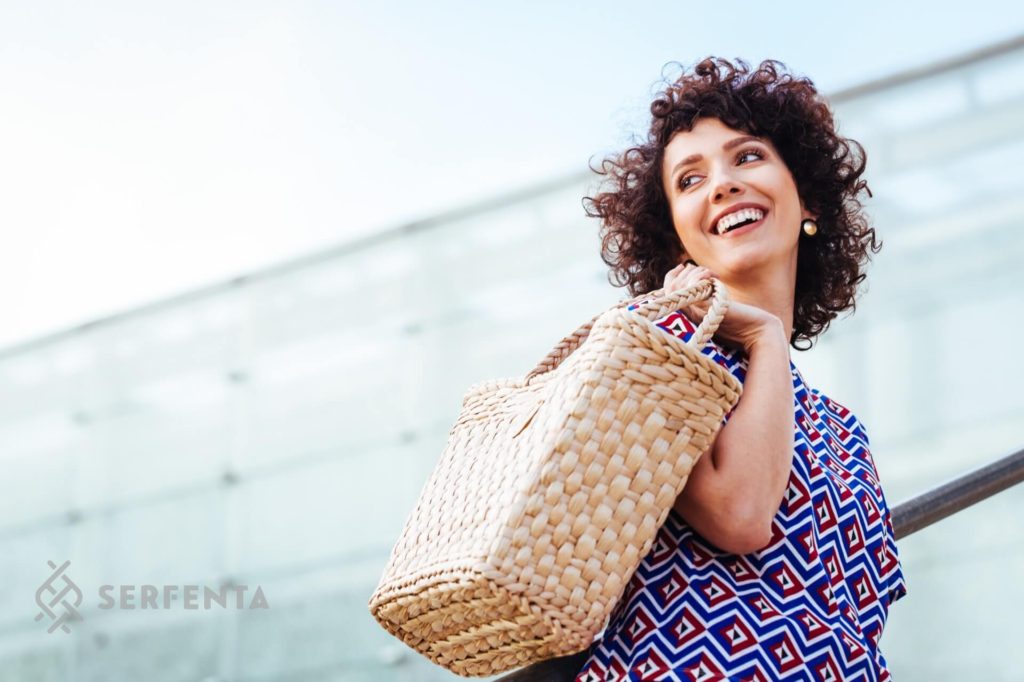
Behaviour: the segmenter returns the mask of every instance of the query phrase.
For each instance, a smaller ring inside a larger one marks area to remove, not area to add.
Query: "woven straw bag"
[[[525,378],[491,380],[475,384],[466,391],[459,418],[450,432],[446,449],[424,487],[369,603],[370,611],[385,629],[436,663],[462,676],[486,676],[585,649],[601,630],[682,489],[695,460],[710,447],[726,413],[738,402],[742,387],[738,380],[700,350],[715,332],[727,309],[726,289],[718,280],[705,280],[687,289],[667,294],[661,289],[613,306],[561,341]],[[710,310],[687,343],[653,324],[662,316],[711,297]],[[644,298],[651,299],[632,312],[626,307]]]

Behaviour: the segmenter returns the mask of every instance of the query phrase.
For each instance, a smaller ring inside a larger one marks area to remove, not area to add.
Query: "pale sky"
[[[779,60],[812,79],[827,93],[1024,33],[1024,12],[1003,1],[979,0],[956,7],[932,2],[787,3],[599,2],[221,2],[38,2],[0,3],[0,223],[5,244],[0,253],[1,348],[349,241],[354,237],[585,169],[588,161],[625,145],[631,132],[640,132],[653,87],[667,61],[693,62],[708,55]]]

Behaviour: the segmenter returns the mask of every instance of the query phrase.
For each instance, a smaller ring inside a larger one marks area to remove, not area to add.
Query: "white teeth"
[[[746,220],[760,220],[764,215],[762,210],[754,208],[747,208],[729,214],[720,219],[716,227],[717,234],[722,234],[731,227]]]

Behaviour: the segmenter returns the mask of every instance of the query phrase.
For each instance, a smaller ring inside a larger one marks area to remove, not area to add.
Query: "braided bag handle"
[[[552,349],[525,378],[524,383],[529,383],[533,377],[546,373],[556,368],[585,341],[597,319],[610,310],[623,309],[645,298],[653,299],[631,312],[651,323],[668,313],[710,298],[711,302],[708,312],[686,344],[694,348],[700,348],[711,339],[728,310],[729,301],[726,288],[718,279],[704,280],[688,288],[666,293],[664,289],[660,288],[619,303],[596,315],[558,343]]]

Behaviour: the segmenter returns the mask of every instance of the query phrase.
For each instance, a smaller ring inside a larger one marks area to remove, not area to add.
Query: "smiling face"
[[[787,166],[768,139],[755,137],[733,129],[714,118],[697,119],[691,130],[677,132],[666,146],[662,168],[663,184],[675,229],[689,258],[706,267],[726,282],[744,280],[757,270],[790,267],[795,278],[796,257],[802,219],[813,216],[804,210],[793,178]],[[732,228],[721,235],[720,228]]]

